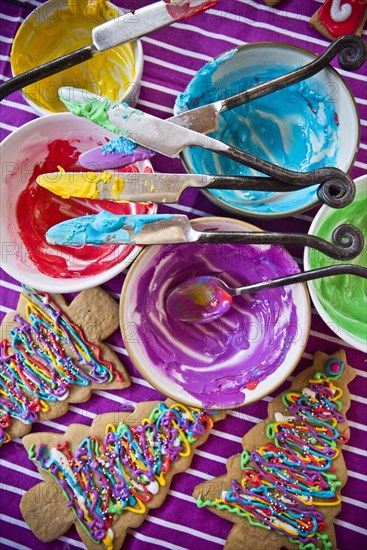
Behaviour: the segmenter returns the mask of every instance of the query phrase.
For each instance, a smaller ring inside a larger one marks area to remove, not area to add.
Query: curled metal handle
[[[231,109],[248,102],[302,81],[316,74],[326,67],[336,54],[340,52],[338,61],[341,68],[349,71],[356,70],[361,67],[367,58],[367,45],[362,37],[353,35],[343,35],[330,44],[324,53],[308,64],[284,75],[275,78],[222,100],[222,109]]]
[[[343,47],[338,59],[339,64],[342,69],[350,71],[359,69],[363,65],[367,58],[367,45],[364,40],[361,36],[351,35],[345,35],[334,41],[333,45],[337,45],[340,40],[341,45],[344,43]]]
[[[297,187],[305,187],[320,184],[322,187],[320,191],[319,199],[324,203],[334,208],[341,208],[351,203],[355,196],[356,189],[353,181],[350,176],[338,168],[328,167],[318,169],[308,172],[300,172],[289,170],[259,158],[249,153],[228,145],[228,149],[219,152],[225,156],[250,167],[283,182],[291,184]]]
[[[326,67],[331,60],[339,53],[338,61],[341,68],[350,71],[360,68],[367,59],[367,45],[362,37],[353,35],[344,35],[335,40],[324,53],[311,62],[300,68],[223,100],[221,110],[230,109],[297,83],[317,73]],[[272,177],[299,187],[303,187],[314,184],[321,184],[318,191],[318,199],[332,208],[343,208],[352,202],[355,196],[355,187],[351,178],[342,171],[336,168],[324,168],[306,173],[290,171],[272,164],[247,153],[231,147],[225,155],[237,161]]]
[[[319,237],[307,234],[295,233],[294,234],[270,232],[202,232],[196,241],[200,242],[249,244],[268,244],[291,245],[296,244],[312,248],[321,252],[327,256],[337,260],[350,260],[356,258],[362,251],[364,244],[364,237],[360,230],[355,226],[348,224],[344,224],[337,227],[332,234],[332,242],[327,241]]]
[[[283,182],[271,177],[253,176],[235,176],[231,177],[219,176],[212,176],[213,180],[202,188],[209,189],[221,189],[244,190],[279,192],[292,192],[309,187],[314,186],[314,182],[306,182],[292,184]],[[325,204],[332,208],[342,208],[350,204],[354,199],[356,191],[354,182],[350,180],[340,179],[335,179],[332,174],[330,179],[325,182],[320,184],[317,190],[317,195],[321,203]]]
[[[342,178],[335,179],[331,178],[320,185],[317,191],[317,195],[320,201],[330,207],[338,209],[347,206],[354,200],[356,192],[355,184],[352,180],[340,179]]]
[[[19,7],[33,11],[37,6],[32,4],[31,3],[24,0],[4,0],[6,4],[7,3],[8,3],[19,6]]]
[[[63,56],[43,64],[11,78],[0,85],[0,101],[12,93],[47,77],[91,59],[95,53],[98,53],[93,45],[89,46],[85,46],[79,49],[69,53]]]

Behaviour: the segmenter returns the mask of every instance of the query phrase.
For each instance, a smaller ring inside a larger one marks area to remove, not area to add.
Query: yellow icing
[[[43,400],[41,398],[40,402],[41,406],[41,411],[44,412],[45,412],[49,411],[50,407],[49,407],[48,403],[47,403]]]
[[[106,537],[103,539],[103,543],[105,544],[107,550],[113,550],[113,542],[109,534],[107,533]]]
[[[112,191],[114,199],[118,199],[119,195],[123,190],[125,185],[124,179],[119,177],[115,177],[113,181],[113,186]]]
[[[47,189],[57,195],[63,198],[76,197],[92,199],[98,199],[99,194],[98,192],[97,183],[100,181],[107,184],[112,179],[112,174],[105,172],[101,174],[98,174],[94,172],[82,173],[69,173],[64,175],[62,172],[54,176],[41,175],[36,180],[39,185]]]
[[[164,476],[164,472],[159,473],[161,474],[157,474],[154,476],[157,481],[158,481],[159,485],[164,486],[166,485],[166,481]]]
[[[105,0],[69,0],[67,4],[65,0],[59,4],[66,7],[56,10],[46,3],[26,20],[17,33],[12,47],[11,58],[13,74],[17,75],[70,52],[92,44],[92,29],[97,26],[119,15],[117,9]],[[132,44],[128,43],[95,55],[92,59],[32,84],[24,89],[28,97],[41,108],[54,112],[66,111],[64,104],[58,99],[58,89],[62,86],[71,86],[85,89],[117,101],[129,87],[135,76],[135,58]]]
[[[137,495],[134,495],[137,501],[135,506],[127,506],[126,505],[125,510],[133,512],[139,515],[145,514],[147,509],[146,508],[145,504],[141,501]],[[136,505],[140,506],[138,508],[134,507],[137,506]]]
[[[105,430],[106,433],[111,432],[115,432],[116,430],[116,426],[112,423],[108,423],[105,429]]]

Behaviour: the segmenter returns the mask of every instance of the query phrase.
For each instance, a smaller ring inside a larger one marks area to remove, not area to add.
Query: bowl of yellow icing
[[[14,39],[11,54],[11,65],[14,76],[88,45],[92,45],[92,32],[93,28],[119,16],[124,12],[106,0],[49,0],[37,8],[28,16],[20,27]],[[134,105],[138,98],[143,67],[143,53],[141,41],[136,40],[94,55],[92,59],[34,83],[23,89],[23,94],[28,103],[41,115],[67,111],[64,105],[58,98],[58,89],[62,86],[70,86],[87,89],[99,95],[106,96],[115,101],[122,100]]]

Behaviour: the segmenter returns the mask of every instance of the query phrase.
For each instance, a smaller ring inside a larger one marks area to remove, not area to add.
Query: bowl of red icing
[[[120,324],[125,345],[130,357],[142,376],[158,390],[179,402],[193,406],[217,409],[241,406],[257,400],[269,394],[287,378],[298,363],[309,336],[310,318],[310,306],[307,288],[304,284],[265,290],[244,296],[234,298],[232,308],[219,319],[205,324],[186,323],[174,317],[166,308],[167,297],[173,288],[190,278],[206,275],[215,275],[232,287],[241,286],[298,272],[299,266],[283,247],[276,245],[258,245],[189,243],[146,247],[129,270],[122,289],[120,305]],[[260,231],[256,227],[241,221],[228,218],[202,218],[192,221],[194,228],[203,231]]]
[[[79,165],[78,158],[81,153],[105,143],[116,136],[86,119],[80,118],[67,112],[39,118],[29,122],[12,133],[1,144],[2,171],[1,194],[1,221],[2,267],[11,276],[23,283],[43,291],[64,293],[78,291],[104,283],[125,269],[141,251],[141,247],[116,245],[88,246],[77,248],[49,245],[45,238],[46,231],[56,223],[72,218],[106,210],[120,214],[138,214],[155,213],[156,205],[137,203],[123,203],[75,198],[64,199],[39,186],[35,179],[42,173],[57,172],[60,167],[68,172],[86,171]],[[130,165],[120,170],[139,172],[152,172],[152,167],[148,159]]]

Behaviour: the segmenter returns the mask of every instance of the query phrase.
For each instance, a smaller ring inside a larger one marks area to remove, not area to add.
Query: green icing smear
[[[337,276],[316,280],[312,283],[320,303],[333,322],[338,326],[333,328],[337,334],[337,327],[341,327],[345,331],[362,340],[367,341],[367,280],[353,275],[337,275]],[[357,188],[357,197],[350,205],[341,210],[330,211],[322,221],[317,231],[317,236],[330,241],[333,230],[342,223],[353,224],[361,230],[367,243],[367,184]],[[336,262],[319,252],[312,249],[310,253],[310,268],[313,269],[344,262]],[[349,262],[367,268],[367,246],[365,245],[361,255]]]
[[[121,130],[111,123],[108,116],[108,111],[119,105],[119,104],[107,98],[102,99],[84,90],[82,90],[65,87],[59,90],[59,95],[60,99],[71,113],[88,119],[102,127],[115,133],[120,134]]]

